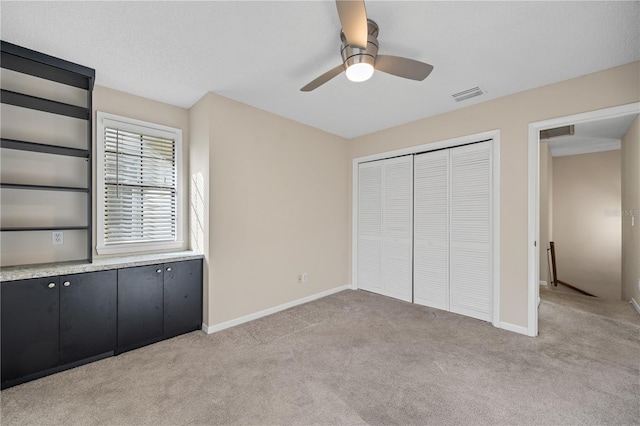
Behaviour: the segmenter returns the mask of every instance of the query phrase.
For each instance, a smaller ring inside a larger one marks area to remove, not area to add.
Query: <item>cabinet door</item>
[[[65,364],[109,352],[115,351],[116,338],[117,270],[111,270],[89,273],[77,274],[60,277],[60,365]]]
[[[167,264],[164,265],[164,331],[165,337],[172,337],[187,332],[200,329],[202,322],[202,260],[192,260]]]
[[[58,342],[59,334],[59,281],[57,277],[4,282],[1,286],[1,310],[2,382],[13,379],[58,366],[59,348]]]
[[[163,336],[163,265],[158,265],[127,268],[118,270],[118,323],[117,340],[118,352],[135,348],[159,339]]]

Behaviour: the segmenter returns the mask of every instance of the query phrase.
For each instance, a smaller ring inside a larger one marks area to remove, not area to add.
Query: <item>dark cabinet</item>
[[[115,347],[116,323],[116,271],[102,271],[56,277],[40,278],[2,283],[1,292],[1,309],[2,379],[3,389],[8,382],[54,369],[93,358],[113,354]]]
[[[202,325],[202,260],[192,260],[190,261],[178,262],[164,265],[164,337],[168,338],[191,331],[200,329]]]
[[[2,283],[1,290],[1,316],[2,382],[18,378],[57,366],[59,359],[58,329],[59,325],[59,281],[57,276],[53,278],[41,278]]]
[[[60,364],[70,363],[115,350],[116,338],[116,328],[117,278],[115,270],[60,276]]]
[[[0,288],[0,317],[1,385],[2,389],[47,375],[184,333],[200,329],[202,321],[202,258],[162,264],[15,281],[2,282]]]
[[[162,265],[153,265],[121,269],[118,272],[118,352],[124,351],[150,343],[161,338],[163,334],[163,272]]]
[[[202,320],[202,259],[122,269],[118,270],[118,342],[117,349],[119,353],[161,340],[201,328]]]

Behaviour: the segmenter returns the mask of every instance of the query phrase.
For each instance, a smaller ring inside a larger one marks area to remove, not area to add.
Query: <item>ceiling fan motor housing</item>
[[[378,26],[373,20],[367,19],[368,29],[367,47],[364,49],[349,45],[343,32],[341,32],[341,41],[342,39],[341,54],[345,69],[357,63],[367,63],[373,66],[378,52],[378,42],[377,38],[379,30],[378,31]]]

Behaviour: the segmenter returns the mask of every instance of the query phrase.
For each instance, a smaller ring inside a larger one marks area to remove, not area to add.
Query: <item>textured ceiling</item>
[[[553,157],[599,152],[613,150],[621,149],[621,140],[638,114],[631,114],[625,116],[576,124],[574,128],[574,135],[570,135],[552,138],[548,140],[549,146]]]
[[[365,83],[351,83],[342,75],[309,94],[298,89],[328,69],[340,64],[339,22],[333,1],[261,2],[1,2],[1,39],[95,68],[97,72],[97,84],[187,108],[210,91],[347,138],[357,136],[509,94],[628,63],[640,59],[640,1],[619,2],[433,2],[367,1],[368,16],[380,25],[380,53],[410,57],[434,65],[434,72],[423,82],[410,81],[378,72]],[[488,94],[456,104],[449,95],[477,86],[484,88]]]

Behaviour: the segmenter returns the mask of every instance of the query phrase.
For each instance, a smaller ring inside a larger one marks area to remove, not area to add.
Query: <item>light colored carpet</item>
[[[616,302],[604,308],[582,296],[543,293],[540,309],[540,337],[531,338],[495,328],[488,323],[360,291],[346,291],[208,336],[199,331],[6,390],[1,393],[2,426],[22,424],[109,425],[250,424],[334,424],[349,425],[372,424],[546,424],[637,424],[640,420],[640,318],[628,303]]]

